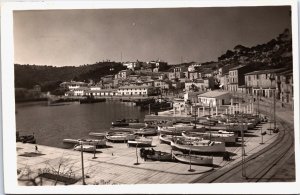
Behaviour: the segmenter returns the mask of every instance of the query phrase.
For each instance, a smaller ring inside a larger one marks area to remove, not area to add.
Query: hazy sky
[[[121,52],[124,61],[131,61],[135,60],[146,61],[160,59],[171,63],[181,63],[181,57],[184,62],[192,61],[201,62],[215,60],[228,49],[240,44],[247,46],[253,46],[260,43],[264,43],[274,38],[286,28],[290,28],[290,17],[289,13],[290,7],[233,7],[231,8],[187,8],[165,9],[145,9],[83,10],[20,11],[14,11],[14,31],[15,63],[63,66],[89,64],[108,59],[114,61],[121,61]]]

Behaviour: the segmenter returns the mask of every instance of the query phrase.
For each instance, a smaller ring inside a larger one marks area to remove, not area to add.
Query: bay
[[[94,104],[74,104],[59,106],[48,106],[46,102],[33,102],[16,104],[16,130],[23,134],[30,134],[34,133],[38,144],[63,148],[68,147],[63,143],[63,139],[68,138],[77,139],[84,138],[88,138],[89,132],[106,132],[111,126],[111,122],[119,119],[128,118],[138,118],[140,122],[142,122],[147,111],[143,111],[138,107],[125,102],[113,101],[108,101]]]

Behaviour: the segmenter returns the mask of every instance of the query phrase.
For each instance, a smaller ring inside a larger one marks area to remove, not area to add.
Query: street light
[[[192,169],[191,164],[191,147],[192,143],[190,138],[190,147],[189,154],[190,160],[189,164],[190,166],[188,171],[190,172],[194,172],[196,170]]]
[[[138,151],[137,153],[138,141],[136,144],[136,155],[137,161],[133,164],[135,165],[139,165],[140,163],[138,161]]]
[[[85,181],[84,168],[83,153],[83,142],[81,141],[79,141],[79,143],[81,146],[81,158],[82,172],[82,184],[85,185],[86,185]]]

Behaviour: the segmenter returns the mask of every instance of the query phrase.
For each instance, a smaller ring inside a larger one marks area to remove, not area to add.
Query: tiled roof
[[[226,91],[219,91],[213,90],[215,91],[211,91],[198,95],[200,97],[209,97],[213,98],[228,94],[230,93]]]

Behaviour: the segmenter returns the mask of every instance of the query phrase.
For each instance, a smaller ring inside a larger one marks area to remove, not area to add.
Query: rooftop
[[[129,85],[131,86],[122,86],[118,88],[121,89],[133,89],[148,88],[152,88],[152,86],[143,85],[139,86]]]
[[[244,74],[247,75],[251,75],[262,74],[275,73],[286,72],[283,70],[287,70],[285,68],[281,68],[279,69],[270,69],[262,70],[254,71]]]
[[[213,90],[215,91],[211,91],[198,95],[200,97],[208,97],[213,98],[218,97],[220,96],[229,94],[229,92],[225,91],[219,91]]]
[[[235,67],[229,69],[229,71],[234,70],[236,70],[246,66],[247,65],[239,65]]]

